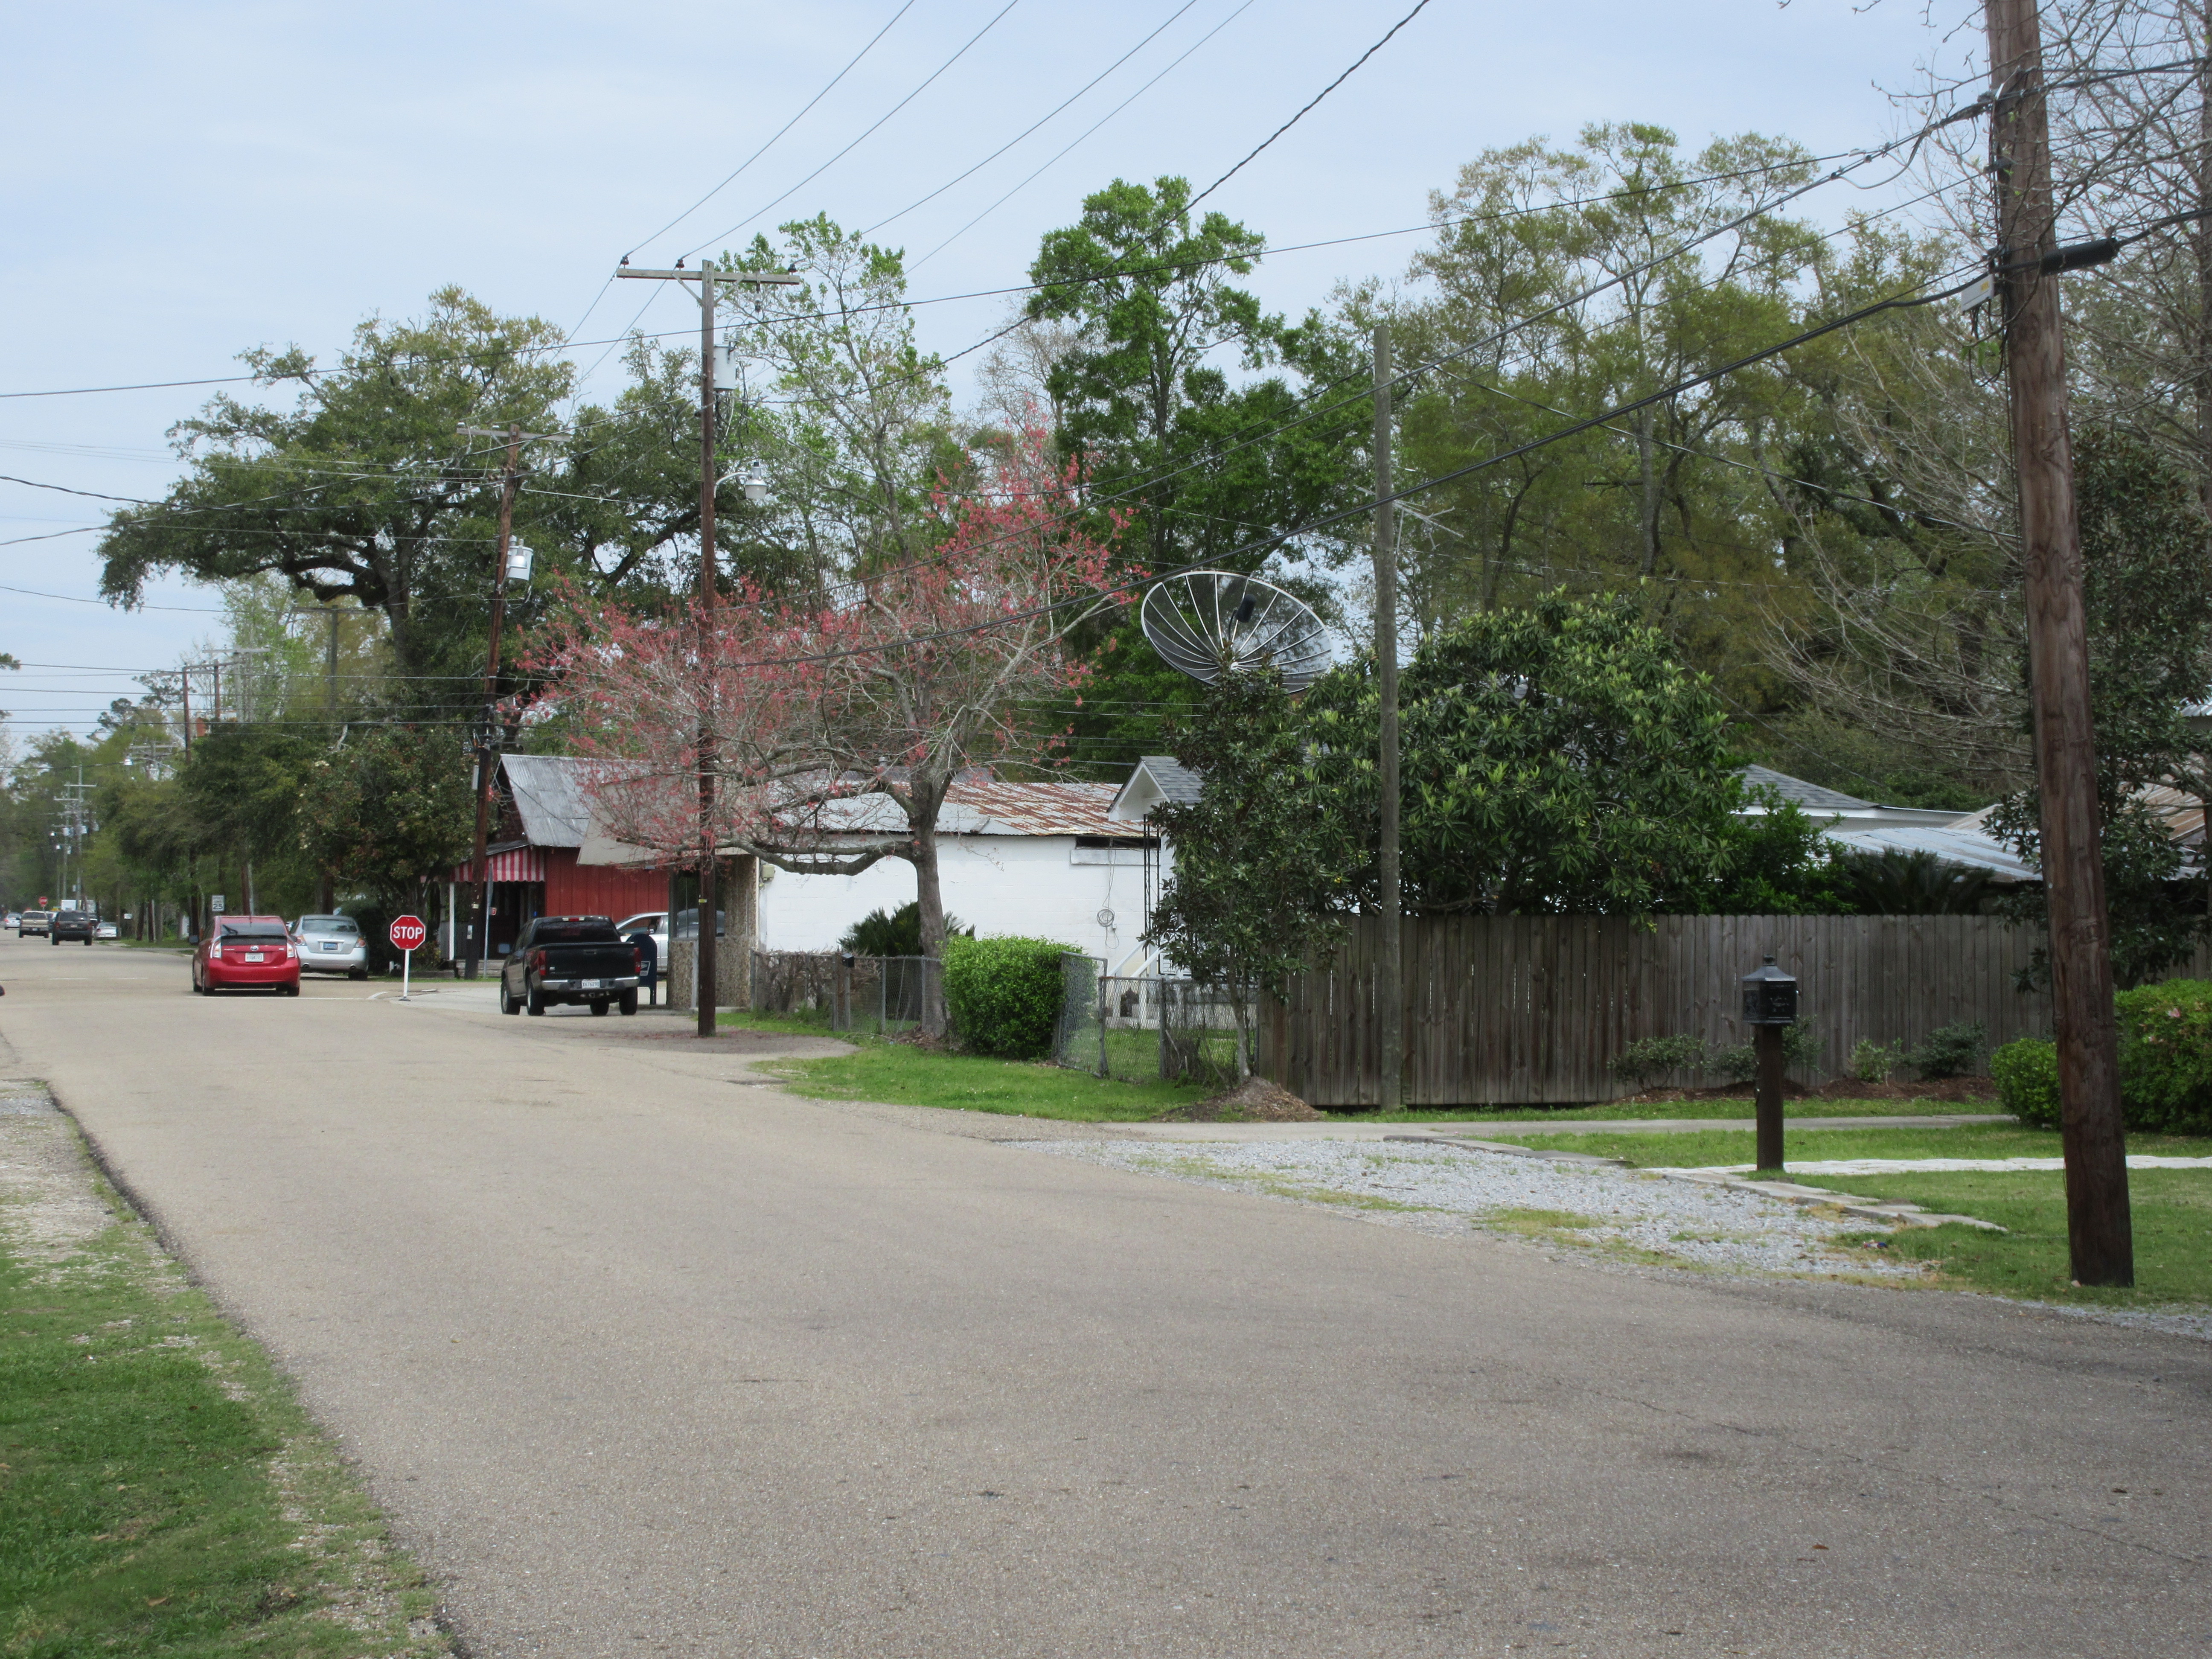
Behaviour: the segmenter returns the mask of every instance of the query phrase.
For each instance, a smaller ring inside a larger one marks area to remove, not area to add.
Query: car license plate
[[[261,963],[265,959],[260,952],[248,952],[245,957],[245,961],[249,963]]]
[[[593,978],[586,978],[582,982],[582,988],[587,989],[596,989],[604,988],[604,980]]]
[[[341,948],[338,943],[333,942],[325,942],[319,945],[319,949],[325,951],[331,952],[337,951]]]

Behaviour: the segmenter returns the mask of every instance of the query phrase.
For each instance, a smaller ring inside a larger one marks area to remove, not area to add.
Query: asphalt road
[[[813,1104],[733,1081],[761,1040],[696,1044],[669,1017],[506,1018],[334,981],[294,1001],[194,999],[181,957],[0,939],[0,1024],[13,1073],[46,1078],[198,1276],[281,1358],[434,1573],[467,1649],[482,1656],[1472,1656],[1514,1650],[1612,1656],[2105,1656],[2212,1650],[2212,1346],[1972,1297],[1642,1273],[1099,1168],[994,1144],[1006,1120]]]

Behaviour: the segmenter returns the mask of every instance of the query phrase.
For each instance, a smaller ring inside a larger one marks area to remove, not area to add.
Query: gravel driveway
[[[1353,1206],[1377,1218],[1425,1224],[1455,1220],[1698,1267],[1764,1273],[1918,1277],[1923,1268],[1836,1242],[1845,1235],[1865,1236],[1871,1229],[1865,1219],[1831,1216],[1747,1192],[1661,1178],[1604,1165],[1568,1164],[1460,1149],[1343,1141],[1150,1144],[1128,1140],[1057,1140],[1013,1143],[1019,1146],[1128,1170],[1297,1200]]]

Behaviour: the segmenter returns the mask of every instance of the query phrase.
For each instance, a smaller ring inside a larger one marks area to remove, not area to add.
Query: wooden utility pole
[[[1995,99],[1991,139],[1998,221],[1997,272],[2003,307],[2026,593],[2033,727],[2073,1279],[2083,1285],[2131,1285],[2134,1276],[2107,913],[2102,877],[2094,743],[2090,709],[2083,576],[2068,424],[2057,273],[2038,269],[2057,242],[2037,0],[1988,0],[1986,12]]]
[[[562,434],[528,433],[512,422],[504,431],[463,425],[457,429],[464,435],[505,437],[506,453],[496,540],[495,582],[484,684],[484,702],[477,748],[476,809],[473,844],[471,920],[465,950],[461,952],[465,978],[477,979],[488,937],[488,835],[490,802],[494,793],[498,731],[496,707],[505,593],[512,540],[513,512],[521,471],[521,447],[525,441],[545,440]],[[335,630],[333,627],[331,662],[333,693],[335,687]]]
[[[1374,629],[1378,690],[1378,899],[1380,936],[1375,991],[1379,1052],[1377,1106],[1383,1112],[1396,1111],[1402,1103],[1403,1042],[1402,911],[1400,861],[1401,824],[1395,504],[1392,501],[1392,353],[1387,325],[1377,324],[1373,331],[1375,488],[1377,500],[1373,533],[1375,591]]]
[[[710,629],[719,600],[714,505],[718,485],[715,378],[716,311],[720,283],[750,286],[790,285],[804,281],[797,273],[719,270],[703,259],[698,271],[618,268],[617,277],[697,282],[701,292],[701,434],[700,558],[697,604],[703,629]],[[697,1035],[704,1039],[716,1034],[718,984],[717,837],[714,822],[717,755],[714,735],[702,718],[698,785],[699,845],[699,895],[693,978],[697,1009]]]

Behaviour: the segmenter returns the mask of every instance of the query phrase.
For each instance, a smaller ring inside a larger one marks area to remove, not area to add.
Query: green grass
[[[1091,1121],[1130,1121],[1147,1120],[1202,1097],[1204,1091],[1194,1085],[1121,1082],[1048,1065],[933,1052],[908,1045],[871,1042],[848,1056],[769,1063],[757,1068],[784,1081],[790,1091],[811,1098],[857,1100]]]
[[[717,1026],[790,1035],[825,1036],[847,1041],[863,1040],[855,1034],[832,1031],[828,1010],[803,1010],[787,1014],[725,1010],[717,1013]]]
[[[1539,1105],[1413,1109],[1388,1114],[1360,1109],[1331,1109],[1329,1117],[1349,1122],[1482,1122],[1489,1121],[1540,1121],[1752,1119],[1754,1109],[1751,1098],[1747,1097],[1651,1103],[1629,1101],[1579,1107],[1548,1107]],[[1794,1116],[1899,1116],[1996,1114],[2002,1110],[1996,1102],[1947,1103],[1930,1099],[1908,1100],[1843,1100],[1791,1101],[1788,1109]]]
[[[1872,1198],[1913,1202],[1931,1212],[1969,1215],[2005,1227],[2003,1235],[1955,1226],[1877,1234],[1891,1255],[1936,1263],[1953,1283],[1994,1293],[2072,1304],[2133,1307],[2212,1304],[2212,1169],[2130,1171],[2138,1283],[2132,1291],[2081,1290],[2069,1283],[2063,1171],[1937,1173],[1835,1176],[1790,1174],[1800,1183]],[[1814,1131],[1785,1134],[1784,1159],[2058,1157],[2061,1145],[2056,1133],[1998,1125],[1923,1130]],[[1641,1165],[1691,1166],[1748,1164],[1754,1155],[1752,1133],[1719,1130],[1679,1134],[1531,1134],[1500,1131],[1490,1138],[1544,1149],[1595,1152]],[[2212,1139],[2137,1134],[2128,1139],[2130,1152],[2180,1157],[2212,1157]]]
[[[134,1222],[58,1267],[0,1252],[0,1655],[34,1659],[140,1655],[165,1656],[445,1655],[450,1646],[427,1622],[435,1598],[404,1558],[393,1552],[368,1500],[256,1346],[230,1328]]]
[[[1971,1215],[2008,1229],[2002,1235],[1959,1226],[1903,1230],[1885,1238],[1887,1255],[1934,1263],[1953,1281],[1995,1294],[2080,1305],[2137,1307],[2212,1304],[2212,1170],[2136,1170],[2128,1175],[2137,1282],[2132,1290],[2081,1289],[2072,1285],[2062,1172],[1971,1173],[1802,1178],[1804,1183],[1917,1204],[1932,1212]]]

